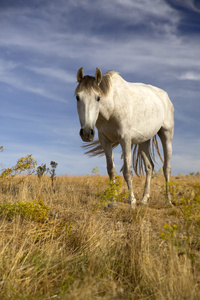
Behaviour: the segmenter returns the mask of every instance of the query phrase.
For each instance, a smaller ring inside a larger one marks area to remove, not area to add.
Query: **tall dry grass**
[[[24,215],[17,211],[12,214],[1,213],[0,219],[0,299],[126,299],[200,299],[200,245],[199,241],[200,225],[198,206],[200,178],[195,176],[174,178],[171,190],[177,205],[173,207],[164,207],[164,180],[160,175],[152,180],[152,197],[148,207],[138,207],[134,210],[125,204],[115,208],[108,208],[97,195],[97,191],[104,191],[108,185],[106,177],[97,176],[82,177],[58,177],[52,190],[50,178],[45,177],[40,180],[35,176],[16,178],[12,181],[0,181],[0,204],[8,208],[17,203],[29,203],[35,200],[42,201],[48,212],[48,216],[45,220],[30,219],[28,213]],[[142,197],[144,178],[134,177],[135,194],[138,199]],[[190,203],[183,203],[183,199],[195,202],[195,219],[190,208],[184,210]]]

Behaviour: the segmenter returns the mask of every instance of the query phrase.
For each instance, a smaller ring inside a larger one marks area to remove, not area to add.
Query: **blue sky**
[[[175,132],[173,144],[172,174],[195,172],[200,171],[200,1],[184,0],[103,0],[99,1],[87,0],[82,1],[70,0],[0,0],[0,134],[1,140],[0,145],[4,146],[4,152],[0,153],[1,157],[1,167],[8,167],[14,165],[18,158],[30,154],[37,160],[38,164],[45,163],[49,166],[51,160],[58,162],[57,175],[78,175],[91,174],[93,168],[97,166],[101,174],[106,174],[105,158],[90,158],[84,155],[84,151],[81,147],[82,142],[79,136],[80,127],[76,109],[76,101],[74,97],[74,91],[76,87],[76,74],[79,67],[84,67],[84,74],[94,75],[97,66],[104,72],[111,70],[118,71],[125,80],[132,82],[142,82],[160,87],[167,92],[175,107]],[[114,151],[117,172],[121,169],[120,148]],[[158,160],[157,170],[162,167]]]

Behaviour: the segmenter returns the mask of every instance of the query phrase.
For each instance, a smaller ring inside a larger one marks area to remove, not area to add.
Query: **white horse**
[[[89,142],[89,148],[92,149],[86,153],[94,156],[105,154],[107,163],[107,169],[110,179],[113,180],[115,175],[115,168],[112,149],[120,143],[122,150],[122,156],[124,161],[123,168],[123,175],[129,190],[129,201],[132,207],[135,207],[136,203],[132,187],[131,152],[133,145],[136,145],[133,154],[133,166],[137,174],[138,164],[141,168],[141,162],[143,161],[146,173],[146,179],[143,197],[139,204],[147,204],[150,196],[150,183],[154,165],[152,160],[154,156],[154,152],[150,146],[150,141],[160,155],[156,138],[156,133],[160,138],[163,146],[164,160],[163,168],[166,184],[167,204],[171,204],[170,196],[168,186],[171,171],[170,160],[172,152],[172,143],[174,128],[174,108],[166,92],[156,87],[139,83],[131,83],[127,82],[116,72],[110,71],[103,75],[99,68],[96,69],[95,77],[87,76],[83,76],[83,68],[80,68],[77,73],[77,77],[78,85],[75,91],[77,102],[77,108],[81,125],[80,136],[84,142]],[[94,129],[95,125],[98,130],[99,141],[92,142],[95,134]]]

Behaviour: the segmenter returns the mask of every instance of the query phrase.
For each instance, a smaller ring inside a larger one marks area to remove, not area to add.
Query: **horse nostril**
[[[79,133],[81,137],[84,141],[89,141],[93,139],[95,133],[94,129],[87,128],[85,129],[86,128],[81,128],[80,131],[80,133]]]
[[[80,136],[83,136],[83,129],[81,129],[80,132]]]

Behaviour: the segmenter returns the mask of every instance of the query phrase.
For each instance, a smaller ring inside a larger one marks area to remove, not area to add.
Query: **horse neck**
[[[105,96],[102,96],[101,100],[100,101],[100,106],[99,117],[100,119],[104,119],[108,121],[110,118],[113,112],[114,108],[113,94],[114,93],[110,92]]]
[[[99,118],[108,121],[112,115],[114,111],[115,107],[115,104],[114,93],[117,87],[118,83],[118,81],[122,78],[118,75],[119,74],[114,72],[111,76],[110,79],[111,80],[110,84],[110,88],[108,92],[104,95],[103,94],[100,101],[100,105]]]

